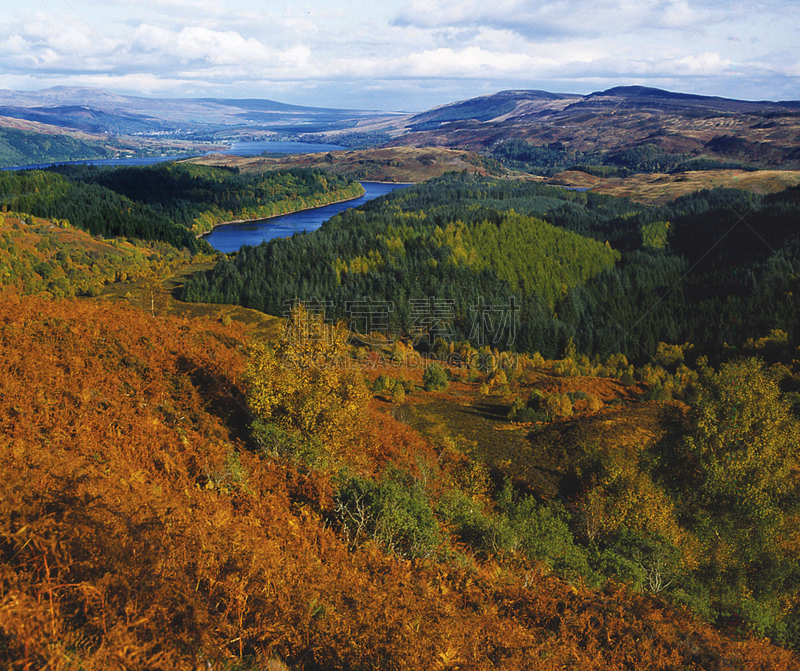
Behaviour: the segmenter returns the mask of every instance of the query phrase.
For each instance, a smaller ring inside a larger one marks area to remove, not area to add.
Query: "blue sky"
[[[314,0],[289,4],[283,0],[166,0],[5,0],[0,23],[0,88],[35,90],[57,85],[91,86],[121,93],[165,97],[258,97],[305,105],[411,111],[511,88],[586,93],[618,85],[640,84],[673,90],[750,99],[800,99],[800,10],[795,2],[776,0],[551,0],[388,0],[369,8],[365,2]]]

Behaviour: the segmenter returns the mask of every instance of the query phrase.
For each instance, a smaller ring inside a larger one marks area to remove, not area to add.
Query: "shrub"
[[[599,410],[603,407],[603,403],[601,399],[593,395],[589,395],[588,404],[588,408],[590,412],[595,412]]]
[[[247,485],[248,471],[241,463],[240,457],[238,452],[231,450],[226,456],[223,467],[215,469],[206,469],[206,475],[207,481],[206,488],[215,488],[225,491],[229,491],[233,488],[240,487],[246,491],[249,491]]]
[[[423,380],[425,391],[439,391],[447,389],[449,385],[446,373],[439,364],[435,363],[428,366],[423,374]]]
[[[380,374],[373,384],[373,393],[381,393],[385,391],[390,390],[395,386],[395,380],[394,380],[384,373]]]
[[[544,406],[545,396],[543,392],[538,389],[534,389],[531,393],[527,403],[528,407],[534,410],[542,412],[544,411]]]
[[[278,460],[286,460],[304,463],[308,466],[324,468],[327,464],[325,457],[325,451],[320,440],[312,437],[305,437],[297,431],[290,432],[275,424],[255,419],[251,427],[251,434],[257,443],[263,456]]]
[[[681,554],[679,548],[658,534],[636,531],[623,526],[618,531],[610,550],[617,558],[618,576],[626,582],[632,583],[638,588],[644,589],[654,594],[658,594],[669,588],[679,576]]]
[[[497,370],[491,374],[489,379],[491,383],[502,386],[508,384],[508,378],[504,370]]]
[[[508,415],[508,419],[512,421],[516,421],[521,411],[526,408],[526,404],[524,400],[518,397],[514,401],[510,407]]]
[[[414,392],[416,387],[415,386],[414,381],[404,376],[402,378],[392,382],[396,385],[400,385],[403,387],[405,394],[410,394]]]
[[[567,395],[563,394],[553,394],[545,397],[544,407],[546,414],[552,419],[566,417],[570,417],[573,413],[573,408],[572,403]]]
[[[399,384],[395,384],[392,390],[391,398],[391,402],[395,404],[399,404],[404,402],[406,394],[403,385]]]
[[[517,497],[508,479],[498,497],[498,505],[518,540],[519,547],[531,558],[544,562],[559,574],[571,579],[583,578],[588,583],[595,584],[600,580],[590,567],[585,552],[576,544],[567,524],[568,514],[563,507],[556,503],[544,505],[539,504],[531,497]]]
[[[577,391],[569,392],[568,391],[567,396],[573,403],[577,400],[588,400],[590,396],[587,392],[580,390]]]
[[[478,504],[461,491],[451,491],[441,501],[437,511],[446,521],[460,541],[468,545],[476,554],[487,556],[518,549],[518,539],[505,518],[501,516],[488,514],[482,510]]]
[[[523,399],[517,397],[510,408],[507,418],[511,421],[527,423],[527,422],[546,421],[549,419],[546,413],[529,406]]]
[[[672,399],[671,391],[671,387],[664,386],[660,383],[656,383],[654,386],[650,387],[647,392],[640,398],[645,401],[653,401],[664,402]]]
[[[545,422],[549,420],[549,417],[544,413],[527,407],[524,408],[518,413],[516,421],[525,423],[530,422]]]
[[[394,471],[388,474],[383,480],[378,482],[355,476],[348,478],[336,496],[335,511],[339,521],[353,547],[370,538],[389,551],[408,558],[433,556],[441,542],[441,530],[424,492],[406,474]]]

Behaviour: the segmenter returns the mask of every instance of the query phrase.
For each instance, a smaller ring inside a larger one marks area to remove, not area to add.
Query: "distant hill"
[[[0,107],[0,115],[7,117],[27,120],[55,126],[96,133],[101,132],[112,132],[120,134],[163,131],[169,127],[164,122],[147,116],[122,112],[110,112],[79,105],[64,105],[60,106],[28,108],[24,107],[4,106]]]
[[[800,101],[781,102],[761,101],[756,102],[674,92],[642,86],[623,86],[585,95],[552,93],[535,90],[510,90],[444,105],[413,116],[409,119],[408,127],[412,129],[421,125],[441,124],[457,121],[510,121],[530,118],[531,113],[544,117],[560,112],[573,113],[578,110],[593,109],[599,111],[619,112],[646,109],[662,112],[690,113],[695,111],[712,112],[765,114],[787,112],[800,112]]]
[[[337,129],[354,127],[364,116],[376,116],[375,112],[297,106],[264,99],[180,98],[151,98],[113,94],[101,90],[76,87],[55,87],[30,93],[0,89],[0,115],[38,121],[66,128],[118,134],[189,133],[216,131],[237,127],[241,130],[253,129],[272,130],[278,132],[305,132],[316,133]]]
[[[0,165],[26,165],[49,162],[86,159],[106,159],[115,157],[114,148],[108,146],[99,140],[89,139],[68,133],[46,133],[9,127],[4,127],[0,118]]]
[[[536,109],[557,109],[564,106],[564,101],[569,103],[577,97],[564,94],[556,94],[543,91],[505,91],[492,95],[480,97],[441,106],[420,114],[414,115],[407,126],[413,130],[422,130],[426,127],[435,127],[444,123],[473,120],[483,122],[517,115],[524,111],[530,111]]]
[[[393,141],[394,145],[456,148],[487,152],[510,140],[523,140],[535,147],[553,148],[561,152],[588,155],[629,150],[646,145],[665,155],[680,156],[685,160],[724,161],[755,167],[800,168],[800,152],[795,141],[800,127],[800,101],[748,101],[673,92],[647,87],[615,87],[587,95],[552,94],[540,91],[507,91],[446,105],[409,118],[404,126],[405,133]]]
[[[0,90],[0,127],[16,123],[42,123],[65,134],[90,133],[106,140],[124,138],[134,148],[155,140],[207,142],[235,139],[267,139],[286,136],[303,139],[332,141],[352,147],[385,146],[432,147],[476,151],[504,161],[524,162],[523,170],[549,175],[582,164],[614,166],[649,172],[727,167],[800,169],[800,152],[796,140],[800,131],[800,101],[750,101],[675,92],[640,86],[621,86],[585,95],[531,90],[511,90],[455,102],[414,114],[299,106],[265,99],[189,98],[166,99],[119,95],[89,88],[57,87],[35,92]],[[521,141],[541,150],[534,158],[519,156],[518,145],[513,152],[494,153],[508,141]],[[87,158],[86,151],[72,158]],[[635,154],[617,156],[632,150]]]
[[[0,90],[0,166],[24,165],[56,161],[195,153],[201,153],[219,147],[219,143],[237,139],[260,140],[286,136],[294,137],[357,131],[358,143],[376,144],[389,138],[384,132],[360,129],[362,123],[381,125],[396,119],[398,115],[356,110],[298,106],[264,99],[225,99],[221,98],[167,99],[120,95],[96,89],[60,86],[38,91]],[[6,129],[13,129],[11,142],[5,142]],[[19,131],[25,131],[29,134],[22,137]]]

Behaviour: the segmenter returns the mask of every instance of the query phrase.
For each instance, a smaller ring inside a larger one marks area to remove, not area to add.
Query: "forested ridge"
[[[63,166],[54,169],[72,180],[104,187],[164,214],[196,234],[207,232],[216,224],[233,219],[252,219],[272,217],[302,209],[324,205],[334,201],[355,198],[363,194],[363,188],[356,182],[340,176],[327,174],[317,170],[298,168],[265,173],[240,174],[236,169],[217,168],[185,163],[169,163],[148,166],[144,169],[133,167],[120,167],[99,170],[84,166]]]
[[[297,169],[259,175],[242,175],[230,170],[183,164],[161,164],[152,166],[121,167],[59,166],[45,170],[0,172],[0,202],[7,209],[52,219],[62,219],[95,235],[164,241],[175,247],[196,251],[207,246],[197,240],[198,235],[211,229],[214,225],[228,220],[267,217],[356,197],[363,193],[363,188],[356,182],[308,169]]]
[[[100,141],[78,139],[66,134],[46,134],[10,128],[0,128],[0,166],[24,165],[60,161],[113,158],[113,152]]]
[[[185,299],[237,303],[279,315],[286,300],[313,297],[332,302],[337,316],[344,317],[346,301],[362,299],[395,302],[394,327],[407,331],[411,324],[411,300],[433,297],[455,301],[457,333],[464,333],[469,306],[481,303],[507,304],[514,296],[523,296],[551,309],[567,291],[613,265],[620,256],[608,245],[550,224],[533,214],[561,201],[547,195],[564,193],[535,186],[533,196],[502,182],[476,182],[462,176],[427,182],[334,217],[315,233],[241,250],[233,260],[223,260],[212,273],[195,277],[185,288]]]
[[[489,156],[499,161],[505,166],[539,175],[552,176],[564,170],[580,170],[590,174],[606,177],[611,176],[625,177],[638,172],[665,172],[677,173],[696,170],[727,169],[753,169],[746,163],[718,158],[698,157],[691,154],[671,153],[658,145],[646,141],[629,148],[612,151],[601,149],[590,151],[571,151],[563,142],[552,142],[538,146],[522,139],[511,139],[499,144],[488,152]]]
[[[454,332],[460,339],[469,336],[469,307],[482,303],[504,305],[514,296],[521,302],[515,347],[551,358],[563,353],[570,338],[582,353],[604,356],[619,352],[638,360],[653,354],[658,342],[691,342],[704,351],[718,351],[726,344],[734,346],[781,328],[794,340],[798,311],[796,286],[800,260],[796,228],[800,191],[790,190],[767,197],[734,190],[701,191],[660,207],[637,205],[626,200],[529,183],[510,182],[458,174],[429,182],[392,194],[335,217],[316,232],[241,250],[233,259],[222,259],[213,272],[195,277],[184,289],[185,299],[234,303],[281,315],[284,301],[296,298],[330,301],[338,317],[346,317],[346,302],[365,298],[395,303],[392,325],[396,332],[408,334],[413,324],[409,300],[433,296],[455,301]]]
[[[167,216],[104,187],[72,180],[52,171],[5,171],[0,173],[0,200],[6,210],[28,213],[41,218],[66,220],[72,225],[104,238],[121,237],[164,241],[176,247],[197,250],[197,242],[190,231],[174,222]]]

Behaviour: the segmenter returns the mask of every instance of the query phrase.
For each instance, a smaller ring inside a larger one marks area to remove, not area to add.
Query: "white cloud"
[[[700,74],[705,75],[717,75],[722,74],[729,70],[733,64],[731,60],[722,58],[718,52],[706,52],[695,56],[693,55],[687,56],[678,60],[678,65],[685,67],[688,74],[696,75]]]
[[[476,47],[468,47],[459,51],[446,48],[409,55],[408,60],[411,76],[430,77],[457,76],[479,77],[488,74],[495,76],[502,74],[520,73],[530,69],[534,65],[533,60],[528,55],[513,53],[489,51]]]
[[[695,29],[721,18],[721,14],[709,8],[696,9],[685,0],[596,0],[589,2],[585,0],[552,0],[548,2],[533,0],[503,0],[493,5],[473,0],[466,2],[459,0],[413,0],[394,18],[397,25],[425,27],[429,29],[469,25],[481,28],[492,27],[508,29],[533,39],[557,39],[568,36],[593,36],[637,30],[670,29]]]
[[[733,4],[717,0],[493,0],[389,0],[366,8],[352,0],[306,0],[301,4],[277,3],[271,0],[70,0],[70,4],[49,2],[29,17],[23,5],[0,15],[0,59],[0,85],[72,83],[140,92],[215,94],[274,97],[311,104],[331,104],[329,100],[314,100],[314,91],[356,107],[359,96],[374,101],[380,93],[401,100],[407,109],[413,95],[418,108],[511,87],[586,92],[621,84],[641,83],[694,91],[754,98],[781,91],[785,99],[800,76],[800,17],[782,0],[741,0]]]
[[[223,32],[211,30],[205,27],[189,26],[178,32],[147,24],[142,24],[136,30],[129,51],[134,57],[141,54],[156,54],[160,57],[182,64],[194,61],[224,65],[233,63],[246,64],[276,59],[280,54],[275,50],[269,49],[253,38],[246,39],[234,31]]]
[[[662,25],[672,28],[694,28],[698,26],[707,19],[707,13],[703,16],[690,6],[686,0],[674,0],[665,7],[662,14]]]

